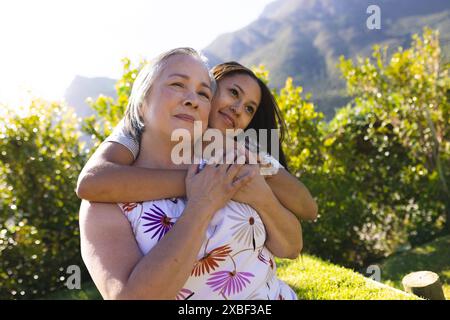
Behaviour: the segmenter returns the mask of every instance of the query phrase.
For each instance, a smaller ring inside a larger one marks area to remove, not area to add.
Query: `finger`
[[[222,164],[220,165],[219,165],[218,169],[220,173],[220,174],[225,175],[227,175],[227,172],[229,168],[229,165],[227,164]]]
[[[199,164],[193,164],[189,166],[187,174],[187,178],[190,178],[194,176],[198,173]]]
[[[242,168],[245,165],[241,164],[232,164],[228,169],[227,174],[229,181],[233,181],[239,173]]]
[[[204,169],[203,171],[206,172],[205,174],[208,172],[213,171],[217,171],[217,169],[219,165],[218,164],[214,164],[214,163],[212,164],[207,164]]]
[[[217,167],[221,162],[220,160],[221,156],[217,155],[216,155],[212,157],[207,160],[207,164],[214,167]]]
[[[233,181],[231,185],[233,190],[231,191],[235,192],[249,183],[254,177],[254,176],[253,172],[249,172],[249,173],[241,177],[240,177],[234,181]]]

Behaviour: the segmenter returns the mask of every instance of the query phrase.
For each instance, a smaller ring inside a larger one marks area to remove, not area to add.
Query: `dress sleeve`
[[[128,148],[131,153],[132,153],[134,160],[136,159],[139,152],[140,146],[138,141],[137,141],[132,137],[126,133],[124,124],[123,119],[122,119],[114,129],[110,136],[107,137],[104,142],[115,142],[121,144],[127,148]]]
[[[284,168],[284,166],[280,164],[280,162],[269,154],[266,153],[261,157],[262,165],[260,169],[260,174],[263,175],[273,175],[277,173],[280,168]]]

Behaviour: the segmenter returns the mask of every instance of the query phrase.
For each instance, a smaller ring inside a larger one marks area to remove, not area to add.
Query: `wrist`
[[[203,201],[199,199],[188,199],[185,209],[188,209],[189,211],[194,212],[198,215],[203,215],[201,216],[212,214],[218,210],[218,209],[213,206],[213,202],[212,204],[211,201]]]

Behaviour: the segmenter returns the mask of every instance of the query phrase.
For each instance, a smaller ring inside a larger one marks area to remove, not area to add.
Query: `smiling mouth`
[[[189,115],[185,114],[178,114],[173,117],[175,117],[179,119],[193,123],[194,123],[195,119],[195,118]]]
[[[220,114],[224,117],[225,121],[229,126],[233,128],[235,127],[235,123],[233,119],[228,115],[224,113],[219,111]]]

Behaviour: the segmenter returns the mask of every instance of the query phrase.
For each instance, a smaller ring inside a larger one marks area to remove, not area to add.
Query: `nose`
[[[241,103],[237,103],[232,105],[231,106],[230,108],[233,113],[238,116],[239,115],[241,114],[243,107]]]
[[[184,98],[183,105],[194,109],[198,108],[198,98],[196,93],[191,91],[187,93]]]

